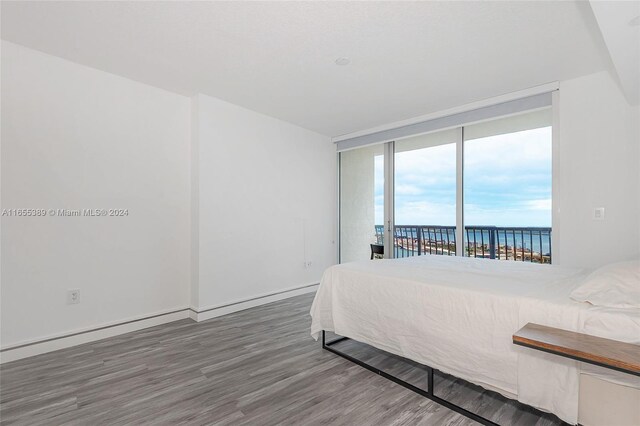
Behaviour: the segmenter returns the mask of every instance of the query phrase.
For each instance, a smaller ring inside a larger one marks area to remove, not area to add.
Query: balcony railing
[[[551,263],[552,259],[551,244],[551,234],[552,228],[544,227],[507,227],[485,226],[466,226],[465,231],[465,255],[470,257],[531,262],[538,263]],[[456,226],[420,225],[396,225],[394,229],[394,245],[395,257],[407,257],[426,254],[447,255],[456,255]],[[382,225],[375,226],[377,244],[382,244],[384,240],[384,229]]]

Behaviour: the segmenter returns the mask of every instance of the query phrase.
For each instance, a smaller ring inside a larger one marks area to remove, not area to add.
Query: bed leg
[[[394,382],[439,404],[463,415],[483,425],[490,426],[499,426],[498,424],[477,414],[471,412],[462,407],[439,397],[434,394],[434,369],[427,366],[427,374],[428,384],[427,391],[403,380],[364,362],[333,347],[334,344],[350,338],[346,337],[339,337],[327,342],[325,338],[325,332],[323,329],[322,334],[322,339],[323,349],[327,350],[360,366],[389,380]]]
[[[332,339],[334,340],[327,341],[325,331],[326,330],[322,330],[322,348],[325,349],[329,350],[329,347],[337,343],[342,341],[349,340],[349,338],[347,337],[339,337]]]
[[[434,373],[433,368],[429,367],[427,367],[428,377],[428,386],[427,391],[429,395],[433,396],[434,394]]]

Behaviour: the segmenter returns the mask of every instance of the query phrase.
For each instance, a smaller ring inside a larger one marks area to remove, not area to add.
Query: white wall
[[[640,118],[637,107],[631,108],[608,72],[601,72],[579,78],[560,82],[559,101],[559,150],[558,197],[560,212],[555,212],[553,230],[558,233],[558,248],[554,247],[554,257],[560,264],[585,267],[595,267],[611,262],[639,256],[640,224],[639,134]],[[592,218],[594,207],[605,207],[605,220],[597,221]]]
[[[325,268],[335,262],[335,150],[328,137],[203,95],[190,99],[3,41],[2,46],[2,208],[84,209],[89,208],[126,208],[130,214],[125,217],[2,217],[1,348],[5,348],[192,306],[200,310],[318,283]],[[3,357],[3,361],[92,339],[80,337]],[[67,289],[81,289],[81,304],[66,305]],[[131,330],[126,326],[95,334],[94,339]],[[257,304],[274,299],[264,298],[252,303]]]
[[[370,244],[376,242],[375,225],[375,156],[383,154],[384,145],[375,145],[347,151],[341,153],[340,166],[340,228],[341,232],[340,239],[340,259],[342,263],[346,262],[369,259],[371,254]]]
[[[2,217],[1,347],[5,347],[142,316],[191,306],[203,310],[318,282],[324,269],[336,261],[336,192],[335,149],[327,137],[201,94],[190,99],[8,43],[2,42],[2,208],[128,208],[129,216],[121,218],[59,217],[29,218]],[[607,71],[560,83],[559,125],[559,208],[553,225],[561,240],[553,255],[561,264],[592,267],[612,261],[638,256],[640,241],[640,136],[638,107],[630,108]],[[66,305],[66,293],[69,288],[81,289],[81,304]],[[592,220],[593,207],[606,207],[605,221]]]
[[[188,306],[189,264],[189,166],[190,100],[184,97],[2,41],[2,208],[80,209],[85,208],[127,208],[128,217],[2,217],[1,347]],[[66,305],[66,291],[72,288],[81,289],[81,304]]]
[[[194,131],[198,136],[193,148],[198,150],[198,165],[198,199],[192,199],[192,208],[197,208],[199,220],[198,295],[195,308],[204,309],[318,282],[324,269],[335,262],[335,149],[329,138],[282,121],[203,95],[193,97]],[[311,266],[305,269],[305,262],[311,262]]]

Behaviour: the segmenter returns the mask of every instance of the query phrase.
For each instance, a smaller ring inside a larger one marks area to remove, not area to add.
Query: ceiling
[[[591,6],[612,60],[622,88],[630,103],[637,104],[640,99],[640,1],[622,1],[613,3],[609,1],[591,1]]]
[[[198,93],[207,94],[330,136],[336,136],[559,80],[571,78],[609,68],[611,62],[588,2],[174,2],[1,2],[2,39],[188,96]],[[350,58],[350,65],[338,66],[334,62],[339,57]]]

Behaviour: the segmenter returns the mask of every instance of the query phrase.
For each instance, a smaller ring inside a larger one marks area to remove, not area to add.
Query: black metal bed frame
[[[339,337],[327,342],[324,329],[322,332],[322,345],[323,349],[327,350],[377,374],[427,398],[441,405],[465,416],[484,425],[491,426],[499,426],[498,424],[449,401],[435,395],[434,390],[434,373],[435,369],[429,366],[424,366],[427,370],[427,390],[422,389],[397,377],[383,371],[375,367],[338,350],[332,346],[342,341],[351,339],[347,337]]]

